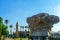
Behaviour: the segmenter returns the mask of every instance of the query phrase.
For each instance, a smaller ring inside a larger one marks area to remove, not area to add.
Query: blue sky
[[[23,25],[23,26],[27,25],[26,21],[27,17],[40,13],[44,12],[45,13],[49,13],[51,15],[56,15],[60,17],[60,0],[0,0],[0,16],[5,20],[6,19],[10,20],[9,21],[8,25],[12,24],[14,28],[17,21],[19,24],[19,26]],[[60,29],[59,25],[60,27],[59,23],[60,25],[60,22],[55,25],[54,26],[52,29],[52,31],[59,31]]]

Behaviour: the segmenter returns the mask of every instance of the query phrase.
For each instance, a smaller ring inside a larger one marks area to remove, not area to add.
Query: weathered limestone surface
[[[50,29],[54,26],[52,25],[55,24],[59,22],[59,17],[54,15],[50,15],[46,13],[40,13],[31,17],[29,17],[27,18],[27,22],[30,27],[30,30],[33,31],[41,31],[52,30]]]
[[[51,28],[53,27],[53,24],[55,24],[59,22],[59,17],[54,15],[50,15],[46,13],[40,13],[31,17],[29,17],[27,18],[27,22],[29,26],[30,30],[30,35],[32,35],[34,37],[31,39],[36,40],[48,40],[48,35],[50,35]]]

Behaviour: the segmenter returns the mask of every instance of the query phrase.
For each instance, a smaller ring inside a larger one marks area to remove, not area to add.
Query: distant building
[[[18,31],[19,37],[23,37],[24,38],[29,36],[29,32],[27,31]],[[16,37],[16,32],[13,33],[14,37]]]
[[[16,24],[16,37],[19,37],[18,28],[18,21]]]
[[[51,32],[49,37],[48,35],[49,40],[60,40],[60,33],[58,32],[52,32]]]

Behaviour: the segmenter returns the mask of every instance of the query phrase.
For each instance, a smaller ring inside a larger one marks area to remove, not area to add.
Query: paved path
[[[10,38],[9,38],[5,38],[5,40],[14,40]]]

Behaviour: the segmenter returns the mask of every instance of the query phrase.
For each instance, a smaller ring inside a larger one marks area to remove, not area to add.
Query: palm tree
[[[8,20],[6,18],[5,23],[7,28],[8,27],[7,24],[8,24]],[[5,40],[5,35],[4,38]],[[7,35],[6,34],[6,36],[7,36]]]
[[[28,40],[29,40],[29,27],[27,26],[25,26],[25,31],[25,35],[28,34]],[[28,29],[28,32],[26,32],[27,30],[26,29]]]
[[[8,22],[7,18],[5,21],[6,27],[8,23]]]
[[[12,37],[12,27],[14,26],[10,25],[10,34]]]
[[[28,26],[25,26],[25,29],[30,29],[29,28]],[[30,30],[28,30],[28,31],[29,31]]]
[[[25,26],[25,37],[28,37],[26,35],[29,33],[27,32],[28,26]]]

